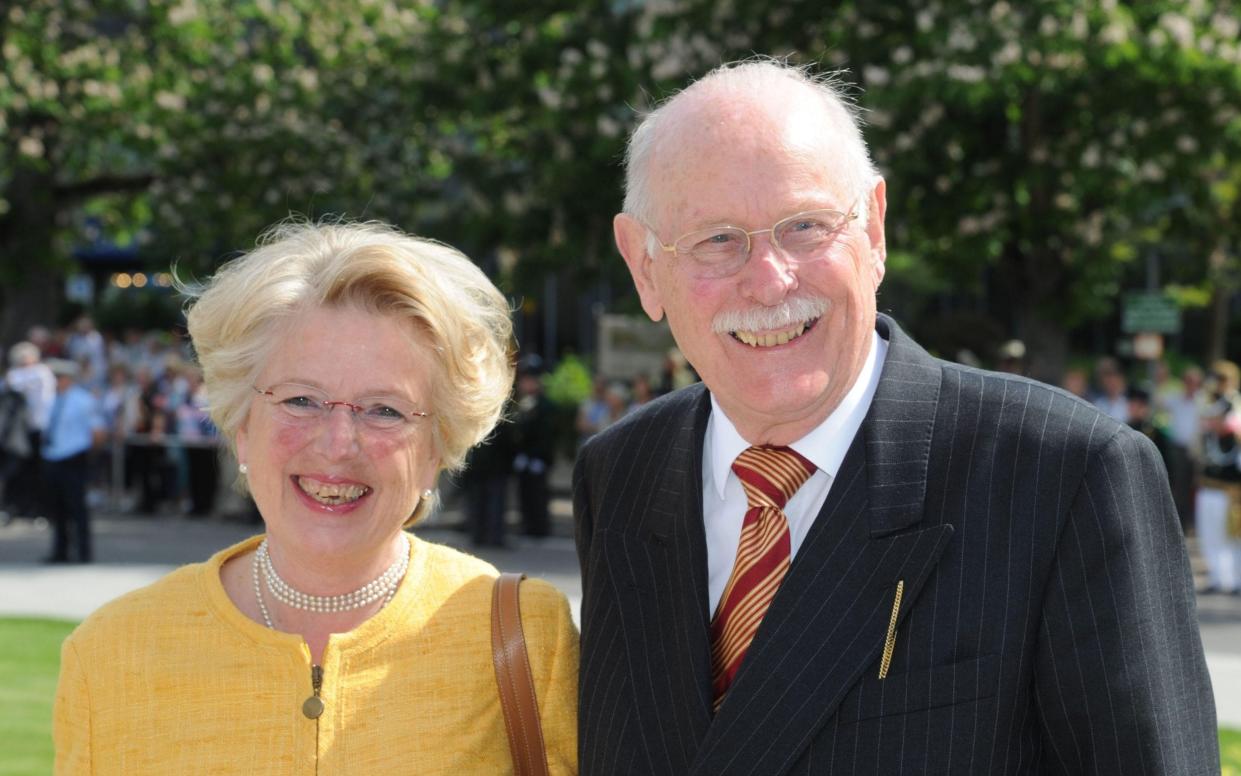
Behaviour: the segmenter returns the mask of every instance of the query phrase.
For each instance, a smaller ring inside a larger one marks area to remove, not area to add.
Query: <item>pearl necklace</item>
[[[275,599],[292,608],[319,613],[330,613],[348,611],[364,607],[382,599],[384,607],[391,601],[408,567],[409,555],[409,538],[403,534],[404,546],[398,557],[388,569],[376,579],[353,592],[331,596],[317,596],[303,593],[291,587],[277,573],[271,561],[267,546],[267,539],[263,540],[256,551],[252,568],[256,599],[267,627],[275,628],[263,598],[260,582],[260,572],[268,590]]]

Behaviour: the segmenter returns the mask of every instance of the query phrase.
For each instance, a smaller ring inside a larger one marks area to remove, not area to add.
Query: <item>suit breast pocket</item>
[[[991,697],[996,693],[999,676],[1000,655],[988,655],[951,664],[890,676],[881,680],[872,673],[863,678],[848,694],[839,706],[838,717],[840,724],[848,724],[876,718],[926,711]]]

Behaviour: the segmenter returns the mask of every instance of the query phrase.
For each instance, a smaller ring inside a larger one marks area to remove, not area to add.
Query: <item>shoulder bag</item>
[[[545,748],[536,697],[520,615],[520,584],[525,574],[503,573],[496,580],[493,588],[492,611],[492,632],[493,662],[516,776],[548,776]]]

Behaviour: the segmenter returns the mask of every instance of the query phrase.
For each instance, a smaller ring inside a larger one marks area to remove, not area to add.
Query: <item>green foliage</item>
[[[1140,285],[1146,256],[1162,256],[1166,281],[1209,294],[1241,288],[1241,235],[1241,41],[1236,0],[1157,0],[1148,3],[976,0],[893,3],[727,0],[511,4],[485,0],[408,4],[385,0],[239,0],[232,2],[29,0],[0,13],[0,288],[30,280],[34,269],[62,270],[84,214],[138,243],[144,255],[164,255],[200,271],[252,243],[262,228],[292,213],[381,219],[462,247],[514,294],[538,296],[545,273],[557,272],[571,289],[595,283],[625,290],[630,284],[610,242],[609,220],[620,204],[623,140],[639,112],[719,62],[763,52],[850,69],[865,90],[867,137],[889,182],[889,240],[894,255],[917,258],[893,267],[894,297],[927,317],[937,314],[927,295],[970,299],[1009,334],[1024,335],[1037,355],[1069,327],[1112,314],[1118,291]]]
[[[51,735],[52,709],[59,666],[60,644],[76,623],[39,619],[0,619],[0,776],[23,776],[51,773],[53,753]]]
[[[545,376],[543,381],[545,393],[549,400],[560,406],[575,408],[590,396],[592,385],[591,374],[586,365],[574,354],[569,354],[562,358],[556,368],[549,374]]]

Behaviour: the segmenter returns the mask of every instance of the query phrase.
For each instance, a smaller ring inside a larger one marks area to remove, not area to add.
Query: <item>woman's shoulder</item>
[[[480,597],[485,597],[489,602],[494,581],[501,574],[491,563],[462,551],[445,545],[419,540],[420,544],[427,555],[427,566],[438,587],[447,590],[458,590],[468,587],[476,589]],[[563,607],[567,611],[567,600],[564,594],[552,584],[542,579],[528,578],[522,584],[520,593],[523,618],[529,612],[557,612]]]
[[[88,616],[68,637],[77,649],[86,649],[92,644],[103,644],[121,638],[136,648],[139,643],[159,639],[169,634],[200,626],[219,611],[219,599],[226,595],[219,581],[219,570],[225,560],[256,542],[257,536],[216,552],[209,560],[180,567],[151,583],[121,596],[105,604]]]
[[[160,628],[170,620],[169,615],[178,612],[193,611],[197,601],[204,610],[206,602],[201,589],[200,578],[205,571],[206,563],[195,563],[179,568],[150,584],[121,596],[105,604],[88,616],[68,637],[81,650],[93,643],[149,633]]]

